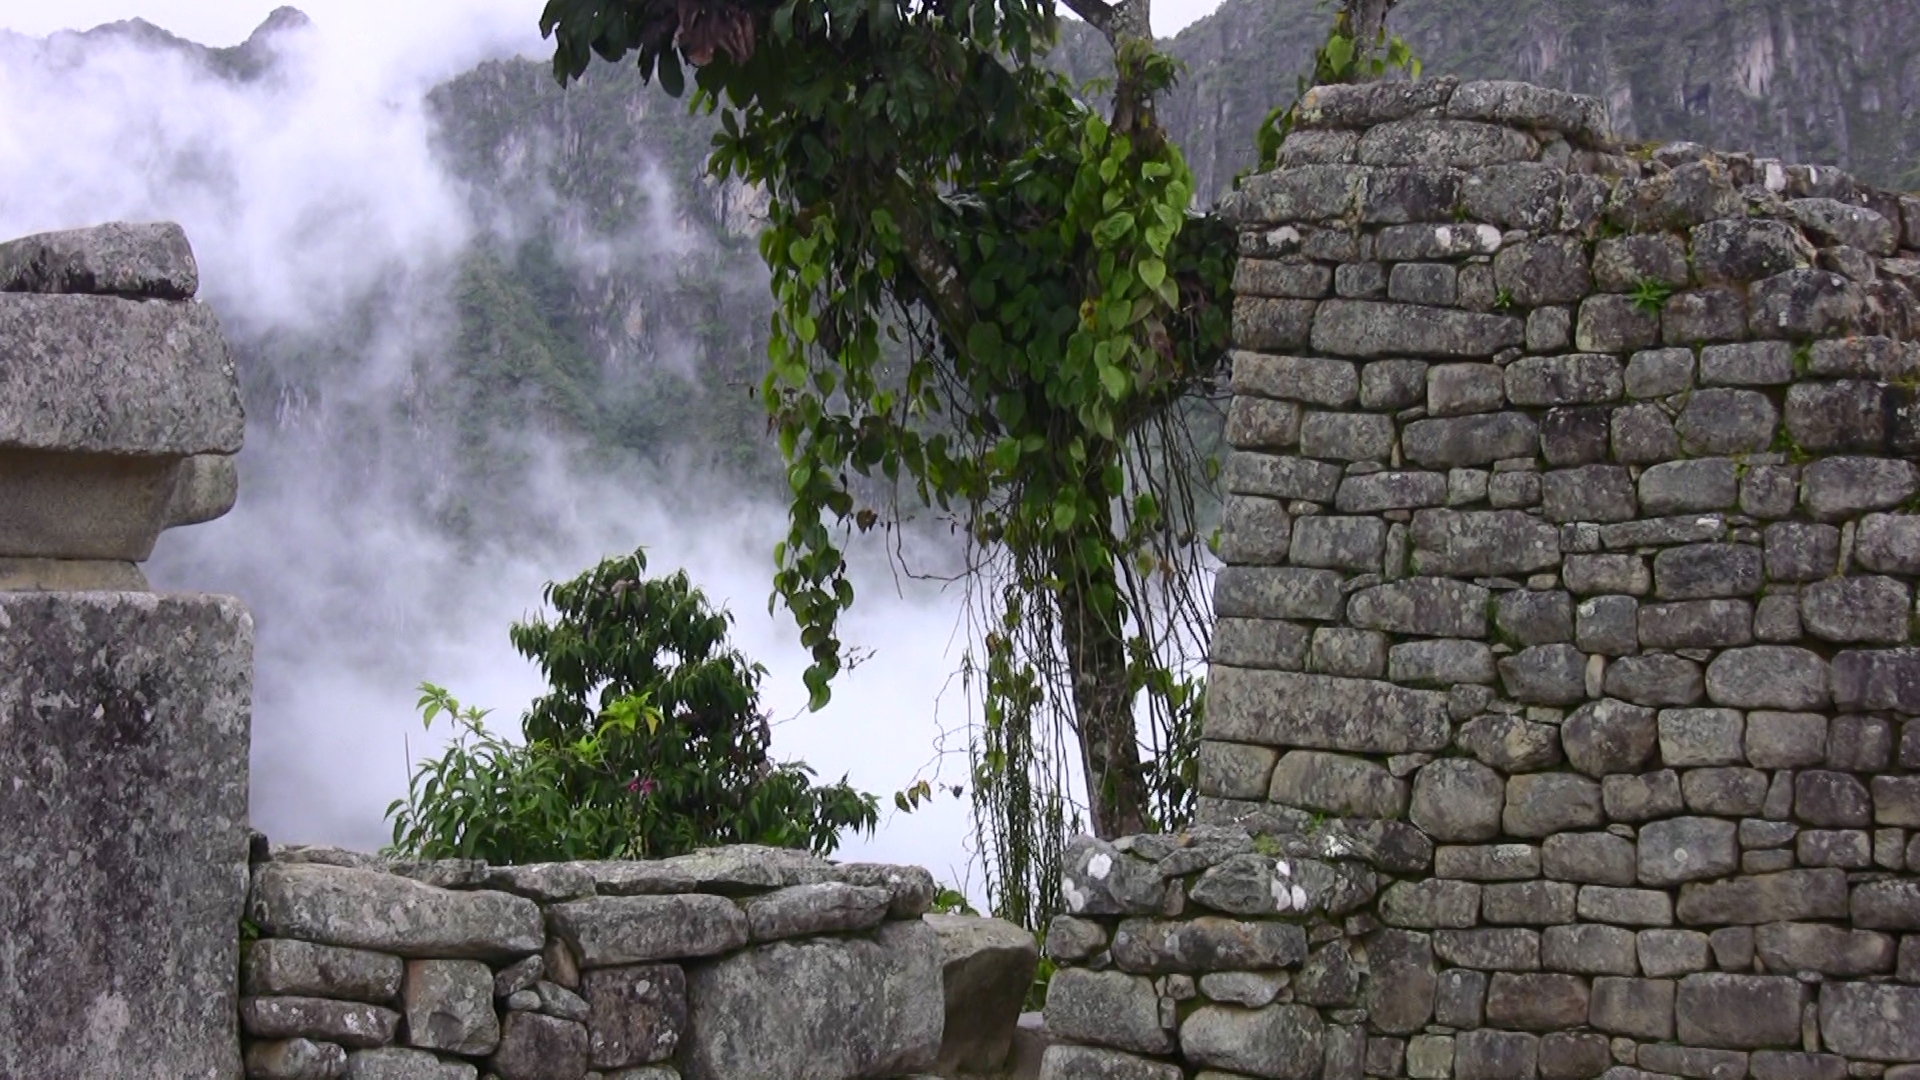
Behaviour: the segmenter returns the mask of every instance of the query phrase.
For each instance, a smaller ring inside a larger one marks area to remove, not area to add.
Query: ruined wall
[[[247,1037],[246,1070],[254,1080],[298,1080],[343,1076],[379,1080],[474,1080],[482,1071],[501,1080],[676,1080],[778,1077],[801,1080],[997,1072],[1005,1063],[1038,953],[1029,934],[994,920],[928,914],[936,887],[922,868],[828,863],[798,851],[732,846],[654,862],[590,862],[507,867],[457,860],[405,864],[331,849],[282,849],[255,866],[247,911],[257,938],[243,948],[240,1018]]]
[[[1920,1004],[1920,667],[1913,584],[1919,575],[1920,200],[1862,188],[1842,173],[1673,144],[1640,161],[1613,153],[1598,102],[1520,84],[1434,82],[1314,90],[1274,172],[1250,178],[1222,207],[1241,227],[1225,520],[1196,830],[1180,836],[1079,843],[1065,868],[1067,909],[1046,943],[1062,964],[1047,1002],[1052,1033],[1084,1045],[1050,1051],[1047,1077],[1177,1078],[1194,1068],[1289,1080],[1631,1078],[1798,1080],[1918,1076]]]

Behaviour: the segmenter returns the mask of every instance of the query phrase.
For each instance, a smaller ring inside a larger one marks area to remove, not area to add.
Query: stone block
[[[1605,462],[1608,456],[1610,423],[1613,410],[1604,406],[1551,407],[1545,415],[1541,428],[1541,450],[1548,464],[1555,466],[1572,466]]]
[[[1778,644],[1795,642],[1802,637],[1798,597],[1790,594],[1780,593],[1761,597],[1754,610],[1753,621],[1753,638],[1759,642]]]
[[[1046,1047],[1039,1071],[1040,1080],[1180,1080],[1184,1075],[1178,1066],[1152,1061],[1121,1052],[1097,1047],[1057,1043]]]
[[[1553,767],[1562,761],[1558,729],[1551,725],[1529,722],[1518,717],[1501,714],[1490,714],[1476,718],[1461,726],[1457,736],[1458,745],[1482,763],[1504,772],[1529,772]]]
[[[1758,770],[1733,767],[1715,767],[1689,770],[1682,774],[1681,785],[1687,807],[1697,813],[1725,816],[1749,816],[1763,813],[1770,790],[1768,775]]]
[[[1562,728],[1562,742],[1569,764],[1590,776],[1637,772],[1650,758],[1657,741],[1655,711],[1650,708],[1632,705],[1615,699],[1603,699],[1582,706],[1568,717]]]
[[[1851,901],[1851,914],[1853,923],[1856,927],[1891,930],[1920,931],[1920,880],[1882,880],[1862,883],[1855,888]],[[1823,873],[1839,874],[1838,870],[1828,870]]]
[[[1747,1075],[1749,1056],[1746,1052],[1660,1044],[1640,1047],[1636,1063],[1643,1072],[1692,1078],[1698,1080],[1739,1080]]]
[[[1521,345],[1524,340],[1524,321],[1507,316],[1358,300],[1335,299],[1322,302],[1313,317],[1312,344],[1315,351],[1345,357],[1368,358],[1396,356],[1466,358],[1489,357],[1503,349]],[[1477,237],[1471,226],[1392,226],[1383,232],[1381,258],[1392,257],[1383,249],[1392,237],[1407,247],[1399,258],[1432,258],[1464,253],[1445,249],[1454,245],[1437,240],[1438,235]],[[1436,236],[1431,245],[1416,243],[1393,232],[1409,229],[1408,236]]]
[[[1483,642],[1448,639],[1436,639],[1409,642],[1393,646],[1388,650],[1388,676],[1391,681],[1404,685],[1448,687],[1460,684],[1492,684],[1495,679],[1494,659],[1489,647]]]
[[[1485,922],[1498,925],[1551,925],[1570,921],[1576,916],[1577,888],[1569,883],[1550,881],[1522,881],[1486,885],[1482,888],[1481,916]]]
[[[1624,178],[1616,184],[1606,210],[1607,219],[1629,232],[1647,232],[1687,229],[1706,222],[1723,219],[1744,220],[1744,207],[1728,172],[1718,161],[1708,160],[1683,164],[1669,171],[1638,178]]]
[[[1517,928],[1478,928],[1472,929],[1437,930],[1434,936],[1434,946],[1437,957],[1446,964],[1479,970],[1530,972],[1539,970],[1541,965],[1541,940],[1539,931]]]
[[[1890,710],[1907,715],[1920,714],[1920,649],[1910,648],[1871,650],[1846,650],[1836,653],[1833,664],[1833,695],[1836,706],[1843,709]]]
[[[1789,516],[1794,512],[1799,496],[1798,477],[1800,468],[1790,465],[1766,466],[1749,466],[1741,481],[1740,506],[1743,512],[1760,518],[1780,518]]]
[[[1920,480],[1912,463],[1895,459],[1842,456],[1823,458],[1806,466],[1802,474],[1802,505],[1815,519],[1831,521],[1855,516],[1865,512],[1890,509],[1912,496],[1920,487]]]
[[[1222,477],[1222,486],[1230,494],[1251,495],[1282,499],[1297,499],[1315,502],[1330,502],[1335,498],[1343,470],[1337,465],[1300,458],[1236,451],[1228,454]]]
[[[484,962],[473,960],[414,960],[408,963],[401,998],[409,1046],[475,1057],[490,1054],[499,1044],[500,1028],[493,1004],[493,973]]]
[[[1265,797],[1278,753],[1272,748],[1212,740],[1202,740],[1198,750],[1199,789],[1201,793],[1222,798],[1261,799]]]
[[[1234,394],[1298,402],[1336,409],[1350,405],[1356,400],[1359,386],[1359,369],[1351,362],[1324,358],[1264,355],[1256,352],[1236,351],[1230,354],[1232,373],[1231,388]]]
[[[1318,673],[1349,678],[1382,678],[1386,673],[1388,645],[1386,635],[1377,632],[1334,627],[1321,627],[1314,632],[1308,670]]]
[[[1588,885],[1580,888],[1575,911],[1581,920],[1628,926],[1666,927],[1673,923],[1673,901],[1667,892],[1643,889],[1629,889],[1606,886]]]
[[[1680,443],[1672,420],[1663,406],[1652,404],[1625,406],[1614,411],[1611,418],[1611,442],[1614,458],[1624,464],[1648,464],[1669,461],[1680,456]]]
[[[1821,924],[1784,922],[1758,926],[1755,931],[1756,953],[1768,971],[1785,976],[1810,971],[1833,977],[1852,978],[1893,971],[1897,944],[1893,936],[1868,930],[1854,930]]]
[[[1629,397],[1641,399],[1673,396],[1693,389],[1696,360],[1692,348],[1663,348],[1640,351],[1632,355],[1624,371],[1623,388]]]
[[[1793,347],[1786,341],[1757,341],[1707,346],[1701,350],[1699,358],[1699,379],[1702,386],[1758,386],[1781,385],[1792,381],[1794,377]]]
[[[1336,571],[1290,567],[1251,567],[1229,566],[1216,575],[1213,598],[1216,615],[1229,618],[1333,620],[1338,618],[1344,602],[1340,589],[1342,576]]]
[[[1543,837],[1558,832],[1598,826],[1604,822],[1599,784],[1584,777],[1560,773],[1539,773],[1514,776],[1508,779],[1502,825],[1507,834],[1522,837]]]
[[[1253,175],[1221,205],[1221,213],[1231,221],[1252,224],[1272,224],[1297,221],[1318,221],[1344,217],[1357,211],[1368,171],[1352,165],[1305,165]]]
[[[1283,620],[1220,618],[1216,620],[1209,657],[1213,663],[1231,666],[1273,668],[1284,670],[1302,670],[1305,666],[1312,633],[1303,625]]]
[[[1681,657],[1668,654],[1647,654],[1621,658],[1608,665],[1604,678],[1604,692],[1609,696],[1648,706],[1690,705],[1700,701],[1705,688],[1699,666]]]
[[[1758,645],[1721,652],[1707,668],[1706,691],[1715,704],[1737,708],[1793,711],[1822,708],[1830,698],[1827,662],[1809,650],[1790,646]]]
[[[508,1012],[503,1022],[500,1047],[487,1062],[490,1072],[504,1080],[585,1080],[588,1052],[588,1035],[583,1024],[531,1012]],[[685,1076],[712,1076],[689,1067]]]
[[[1507,398],[1512,404],[1523,406],[1553,406],[1613,401],[1620,397],[1624,388],[1622,365],[1618,359],[1610,355],[1573,354],[1561,356],[1528,357],[1515,362],[1505,369]]]
[[[287,939],[272,938],[254,941],[245,949],[242,959],[242,992],[250,996],[284,996],[317,997],[385,1004],[398,996],[406,964],[397,957],[356,949],[347,949]]]
[[[137,299],[190,300],[198,289],[197,264],[183,229],[172,222],[141,223],[113,222],[91,227],[32,235],[0,244],[0,292],[109,295]]]
[[[1438,306],[1451,306],[1457,299],[1457,267],[1443,263],[1400,263],[1390,269],[1388,281],[1388,297],[1397,302]]]
[[[1298,403],[1241,395],[1236,397],[1229,408],[1226,426],[1226,438],[1230,446],[1240,449],[1263,450],[1281,450],[1297,445],[1302,411]]]
[[[1395,430],[1392,418],[1378,414],[1310,412],[1303,414],[1300,435],[1300,450],[1303,456],[1341,461],[1385,461],[1391,454]]]
[[[671,1059],[686,1032],[688,1020],[686,980],[682,969],[675,965],[639,965],[590,971],[583,975],[581,991],[588,1005],[589,1058],[593,1068],[608,1070]],[[929,916],[930,920],[947,916]]]
[[[1741,284],[1773,276],[1811,263],[1812,249],[1786,222],[1770,219],[1732,219],[1706,222],[1693,229],[1691,235],[1694,270],[1707,282]]]
[[[892,895],[885,888],[852,885],[840,882],[821,882],[793,886],[749,899],[743,906],[747,916],[751,940],[758,942],[790,937],[867,929],[885,920]]]
[[[1607,595],[1587,598],[1579,606],[1576,613],[1575,645],[1583,652],[1611,656],[1628,655],[1639,651],[1641,644],[1639,633],[1639,602],[1632,596]]]
[[[1845,873],[1838,870],[1822,868],[1742,876],[1721,881],[1688,883],[1681,888],[1676,910],[1681,921],[1690,926],[1749,926],[1782,921],[1846,918],[1849,903]]]
[[[1264,970],[1298,966],[1306,956],[1306,939],[1300,927],[1288,923],[1238,920],[1214,916],[1204,916],[1180,922],[1136,918],[1123,921],[1112,940],[1113,960],[1121,970],[1138,974],[1201,973],[1210,970]]]
[[[1886,442],[1887,391],[1876,383],[1853,380],[1830,382],[1803,382],[1790,387],[1787,394],[1785,412],[1786,430],[1794,445],[1808,451],[1842,451],[1873,452],[1880,450]]]
[[[1877,573],[1920,575],[1920,515],[1869,514],[1858,521],[1853,556],[1856,563],[1864,569]]]
[[[1272,776],[1269,797],[1274,802],[1338,816],[1398,818],[1406,811],[1408,796],[1408,783],[1392,776],[1387,770],[1364,759],[1320,751],[1295,750],[1282,755]]]
[[[1334,285],[1336,294],[1340,297],[1362,299],[1377,299],[1385,296],[1387,285],[1386,269],[1380,264],[1372,262],[1346,263],[1335,268]]]
[[[1757,1080],[1840,1080],[1847,1075],[1847,1061],[1837,1055],[1782,1051],[1763,1051],[1753,1052],[1750,1056],[1749,1072]]]
[[[32,1077],[79,1075],[227,1075],[241,1067],[235,1030],[240,957],[234,928],[240,918],[247,860],[247,738],[251,684],[252,621],[237,601],[225,598],[118,593],[0,594],[0,657],[16,698],[0,737],[0,817],[8,839],[7,868],[0,874],[0,964],[10,973],[0,994],[0,1075]]]
[[[1796,269],[1754,282],[1749,289],[1749,330],[1754,336],[1799,339],[1846,336],[1861,329],[1859,324],[1864,308],[1864,297],[1859,287],[1839,274],[1813,269]]]
[[[1662,341],[1668,345],[1682,345],[1704,342],[1735,341],[1747,337],[1748,308],[1744,292],[1730,288],[1709,287],[1678,293],[1670,297],[1661,312]]]
[[[1459,171],[1443,167],[1417,166],[1405,168],[1382,168],[1369,172],[1363,196],[1361,219],[1363,223],[1403,224],[1413,222],[1438,222],[1451,220],[1459,203],[1462,179]]]
[[[1871,791],[1874,807],[1875,823],[1881,826],[1920,829],[1920,777],[1910,776],[1876,776],[1871,778]]]
[[[1417,511],[1412,524],[1413,566],[1418,573],[1435,575],[1484,576],[1531,573],[1556,566],[1561,558],[1558,530],[1520,511],[1462,511],[1433,509]]]
[[[1564,643],[1572,640],[1574,628],[1574,611],[1571,596],[1565,591],[1512,590],[1496,594],[1494,601],[1494,618],[1496,633],[1522,646]],[[1416,515],[1416,538],[1419,519]]]
[[[943,952],[938,934],[922,922],[885,922],[868,936],[779,941],[753,947],[687,971],[688,1024],[679,1057],[682,1074],[690,1079],[777,1074],[813,1078],[911,1073],[931,1068],[940,1049],[944,1007],[941,989]],[[1075,976],[1110,974],[1075,971]],[[1152,1003],[1157,1025],[1157,996]]]
[[[1639,931],[1636,937],[1637,956],[1642,972],[1650,978],[1665,978],[1706,970],[1709,960],[1709,940],[1707,934],[1688,930],[1653,929]]]
[[[1348,476],[1342,480],[1334,506],[1341,514],[1366,514],[1389,510],[1413,509],[1445,505],[1447,493],[1447,479],[1444,473],[1421,471],[1385,471],[1374,473]]]
[[[1799,1045],[1801,1041],[1801,1008],[1805,997],[1800,984],[1792,978],[1704,972],[1682,978],[1675,1004],[1678,1037],[1688,1045],[1733,1049],[1752,1049]]]
[[[1762,550],[1755,545],[1726,543],[1706,543],[1663,549],[1653,559],[1655,595],[1664,601],[1752,595],[1759,591],[1763,579]]]
[[[1602,238],[1595,244],[1592,272],[1595,286],[1605,292],[1629,293],[1644,282],[1653,282],[1677,288],[1687,286],[1690,276],[1685,242],[1675,235],[1662,233]]]
[[[1571,645],[1559,644],[1529,647],[1496,662],[1500,680],[1508,696],[1516,701],[1546,705],[1568,705],[1586,698],[1586,678],[1587,656]]]
[[[1434,752],[1444,748],[1452,737],[1445,693],[1402,688],[1383,682],[1294,673],[1221,667],[1212,671],[1204,737],[1267,745],[1384,754]]]
[[[1317,1010],[1301,1005],[1281,1004],[1254,1010],[1231,1009],[1207,1004],[1186,1017],[1180,1027],[1180,1044],[1183,1057],[1191,1063],[1281,1080],[1316,1080],[1321,1074],[1325,1026]]]
[[[1235,296],[1258,296],[1315,299],[1325,296],[1331,287],[1332,269],[1309,261],[1242,258],[1236,262],[1233,283]]]
[[[1901,644],[1908,640],[1910,627],[1914,616],[1911,592],[1905,583],[1891,577],[1875,575],[1856,575],[1817,581],[1804,587],[1800,592],[1802,624],[1810,634],[1826,641],[1845,644]]]
[[[1470,171],[1461,186],[1462,207],[1472,220],[1488,222],[1505,227],[1532,230],[1550,230],[1558,219],[1564,172],[1549,165],[1527,162],[1490,165]]]
[[[1487,493],[1489,503],[1496,508],[1519,508],[1537,506],[1542,502],[1542,480],[1540,474],[1531,470],[1496,471],[1490,478]]]
[[[1574,339],[1575,348],[1585,353],[1620,353],[1649,348],[1661,343],[1661,314],[1643,309],[1626,296],[1611,294],[1598,294],[1585,299],[1579,306]]]
[[[1684,806],[1678,776],[1671,770],[1662,770],[1637,776],[1615,775],[1603,779],[1603,803],[1607,817],[1615,821],[1632,822],[1649,820],[1678,813]]]
[[[1433,1019],[1438,1023],[1457,1028],[1477,1028],[1482,1022],[1487,976],[1484,972],[1456,968],[1440,973],[1434,998]]]
[[[1366,571],[1380,570],[1385,545],[1386,523],[1381,517],[1314,515],[1298,519],[1293,526],[1289,561],[1295,566]]]
[[[1533,418],[1519,412],[1497,412],[1460,417],[1417,420],[1407,425],[1402,433],[1402,449],[1407,459],[1425,468],[1440,468],[1485,465],[1503,459],[1530,456],[1537,451],[1539,430]]]
[[[1545,1080],[1589,1080],[1606,1072],[1611,1062],[1609,1040],[1600,1034],[1557,1032],[1544,1035],[1540,1040],[1539,1060],[1540,1076]]]
[[[1795,582],[1817,581],[1836,573],[1840,546],[1840,532],[1835,526],[1798,522],[1777,522],[1768,526],[1765,532],[1765,568],[1767,577],[1772,581]]]
[[[1673,1038],[1676,988],[1672,981],[1612,976],[1602,976],[1593,981],[1588,1023],[1603,1032],[1646,1040],[1664,1040]]]
[[[1567,924],[1547,927],[1541,938],[1541,962],[1547,971],[1591,975],[1635,976],[1639,974],[1636,952],[1636,935],[1632,930],[1601,924]],[[1572,1021],[1577,1024],[1584,1020],[1584,1016]]]
[[[1157,913],[1166,905],[1167,886],[1154,864],[1121,851],[1113,844],[1087,836],[1071,838],[1064,854],[1061,875],[1062,896],[1068,912],[1078,915],[1103,915]]]
[[[1531,1080],[1538,1075],[1539,1037],[1529,1033],[1483,1029],[1462,1032],[1455,1037],[1454,1074],[1456,1080]]]
[[[347,1051],[337,1044],[319,1043],[302,1038],[284,1040],[251,1042],[246,1048],[244,1059],[245,1074],[253,1080],[332,1080],[345,1074],[349,1057]]]
[[[359,1080],[474,1080],[478,1074],[474,1065],[437,1056],[427,1051],[395,1047],[357,1050],[345,1056],[343,1075]],[[542,1075],[565,1075],[560,1073],[543,1073]]]
[[[1559,881],[1631,887],[1636,881],[1635,842],[1606,832],[1586,833],[1561,833],[1546,838],[1541,845],[1541,867],[1546,877]]]
[[[1763,452],[1772,444],[1779,417],[1777,409],[1764,393],[1752,390],[1727,388],[1698,390],[1690,395],[1675,424],[1682,448],[1691,455],[1730,455]]]
[[[749,941],[748,917],[726,897],[703,895],[673,896],[599,896],[550,906],[546,914],[554,935],[569,944],[583,969],[629,965],[664,959],[692,958],[722,954],[739,948]]]
[[[1827,770],[1805,770],[1796,774],[1794,780],[1794,815],[1802,821],[1818,827],[1863,828],[1872,824],[1873,802],[1867,786],[1857,777],[1851,774]]]
[[[1788,215],[1822,247],[1841,245],[1857,248],[1874,255],[1892,256],[1898,246],[1901,226],[1897,219],[1891,220],[1874,210],[1828,198],[1804,198],[1788,201]]]
[[[1634,555],[1610,554],[1579,554],[1566,556],[1562,570],[1563,579],[1568,588],[1577,595],[1616,594],[1635,596],[1645,595],[1652,588],[1652,577],[1644,560]]]
[[[1525,331],[1525,348],[1532,352],[1553,352],[1563,350],[1572,344],[1572,312],[1568,307],[1554,306],[1537,308],[1528,314]]]
[[[1369,975],[1363,991],[1363,1004],[1375,1029],[1391,1034],[1409,1034],[1421,1030],[1433,1015],[1438,979],[1431,939],[1428,934],[1391,929],[1379,933],[1369,945]]]
[[[1590,465],[1573,468],[1551,470],[1542,477],[1543,516],[1553,522],[1620,522],[1632,520],[1638,513],[1634,482],[1628,468],[1612,465]]]
[[[1490,363],[1449,363],[1431,366],[1427,372],[1426,403],[1429,416],[1442,417],[1490,412],[1500,409],[1505,403],[1505,382],[1502,368]],[[1408,263],[1396,268],[1396,273],[1409,268]]]
[[[288,1039],[301,1038],[335,1043],[352,1048],[368,1048],[386,1045],[393,1042],[401,1017],[396,1011],[370,1004],[297,997],[253,997],[240,999],[238,1010],[241,1028],[248,1036],[260,1039]]]
[[[1466,882],[1441,879],[1429,879],[1421,881],[1397,881],[1382,893],[1379,903],[1380,918],[1389,926],[1419,929],[1472,927],[1479,919],[1481,886]]]
[[[1552,1031],[1577,1026],[1587,1018],[1590,1007],[1590,991],[1586,980],[1574,975],[1551,973],[1522,973],[1496,972],[1490,977],[1486,1009],[1486,1023],[1504,1028],[1534,1031]]]
[[[1418,577],[1358,590],[1347,600],[1347,621],[1355,627],[1416,636],[1467,638],[1485,638],[1489,592],[1480,586],[1438,577]]]
[[[1741,713],[1731,709],[1667,709],[1660,712],[1658,720],[1659,738],[1662,764],[1677,768],[1744,764],[1743,746],[1746,725]]]
[[[1435,850],[1434,874],[1439,877],[1478,881],[1499,881],[1522,880],[1538,877],[1541,871],[1539,848],[1526,844],[1496,844],[1476,846],[1442,846]]]
[[[1641,884],[1660,887],[1719,877],[1735,872],[1739,866],[1737,827],[1733,821],[1702,817],[1679,817],[1649,823],[1640,829],[1637,846],[1638,877]]]
[[[1435,165],[1453,168],[1468,168],[1531,160],[1538,156],[1538,144],[1528,135],[1505,126],[1461,120],[1416,117],[1382,123],[1369,129],[1360,139],[1357,158],[1364,165]]]

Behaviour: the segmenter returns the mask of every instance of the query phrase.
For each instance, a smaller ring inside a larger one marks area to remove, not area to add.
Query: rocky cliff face
[[[1840,165],[1868,182],[1890,187],[1920,187],[1920,2],[1912,0],[1404,0],[1392,14],[1391,29],[1406,38],[1431,75],[1519,79],[1603,98],[1619,135],[1632,140],[1688,140],[1797,161]],[[1221,192],[1253,161],[1252,132],[1271,107],[1291,101],[1314,46],[1324,37],[1329,15],[1315,0],[1227,0],[1216,14],[1189,27],[1170,43],[1190,72],[1164,106],[1164,119],[1189,155],[1202,191]],[[1072,25],[1060,61],[1075,75],[1094,75],[1104,64],[1104,46]]]

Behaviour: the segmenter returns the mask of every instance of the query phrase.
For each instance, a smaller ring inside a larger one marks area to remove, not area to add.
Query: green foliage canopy
[[[847,828],[871,832],[877,821],[877,801],[846,784],[816,785],[805,763],[776,763],[769,758],[770,730],[757,702],[763,670],[726,644],[729,615],[712,610],[684,573],[646,579],[644,555],[636,550],[544,591],[556,617],[515,624],[509,633],[516,649],[538,664],[551,690],[534,702],[522,721],[523,741],[515,743],[487,730],[482,709],[464,708],[442,688],[423,684],[420,705],[428,728],[444,712],[455,726],[455,740],[442,756],[419,765],[405,798],[390,805],[395,851],[418,858],[475,858],[506,864],[582,859],[657,858],[724,843],[756,843],[831,853]]]

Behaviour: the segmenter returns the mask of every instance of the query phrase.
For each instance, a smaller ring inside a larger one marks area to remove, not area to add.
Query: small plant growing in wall
[[[509,634],[517,650],[539,665],[551,688],[522,718],[522,739],[512,741],[486,726],[487,710],[465,706],[440,687],[423,683],[418,707],[429,730],[443,715],[453,727],[453,740],[441,757],[420,763],[404,797],[389,806],[395,854],[419,858],[476,858],[499,864],[670,856],[713,844],[756,843],[831,853],[847,828],[871,831],[877,821],[877,801],[846,784],[816,785],[805,763],[776,763],[769,754],[770,730],[757,702],[762,669],[726,644],[729,615],[712,609],[684,573],[647,579],[642,552],[605,561],[572,581],[548,586],[544,595],[557,617],[514,624]]]
[[[1658,315],[1675,291],[1674,287],[1664,282],[1653,279],[1640,279],[1629,294],[1630,302],[1639,310],[1650,315]]]

